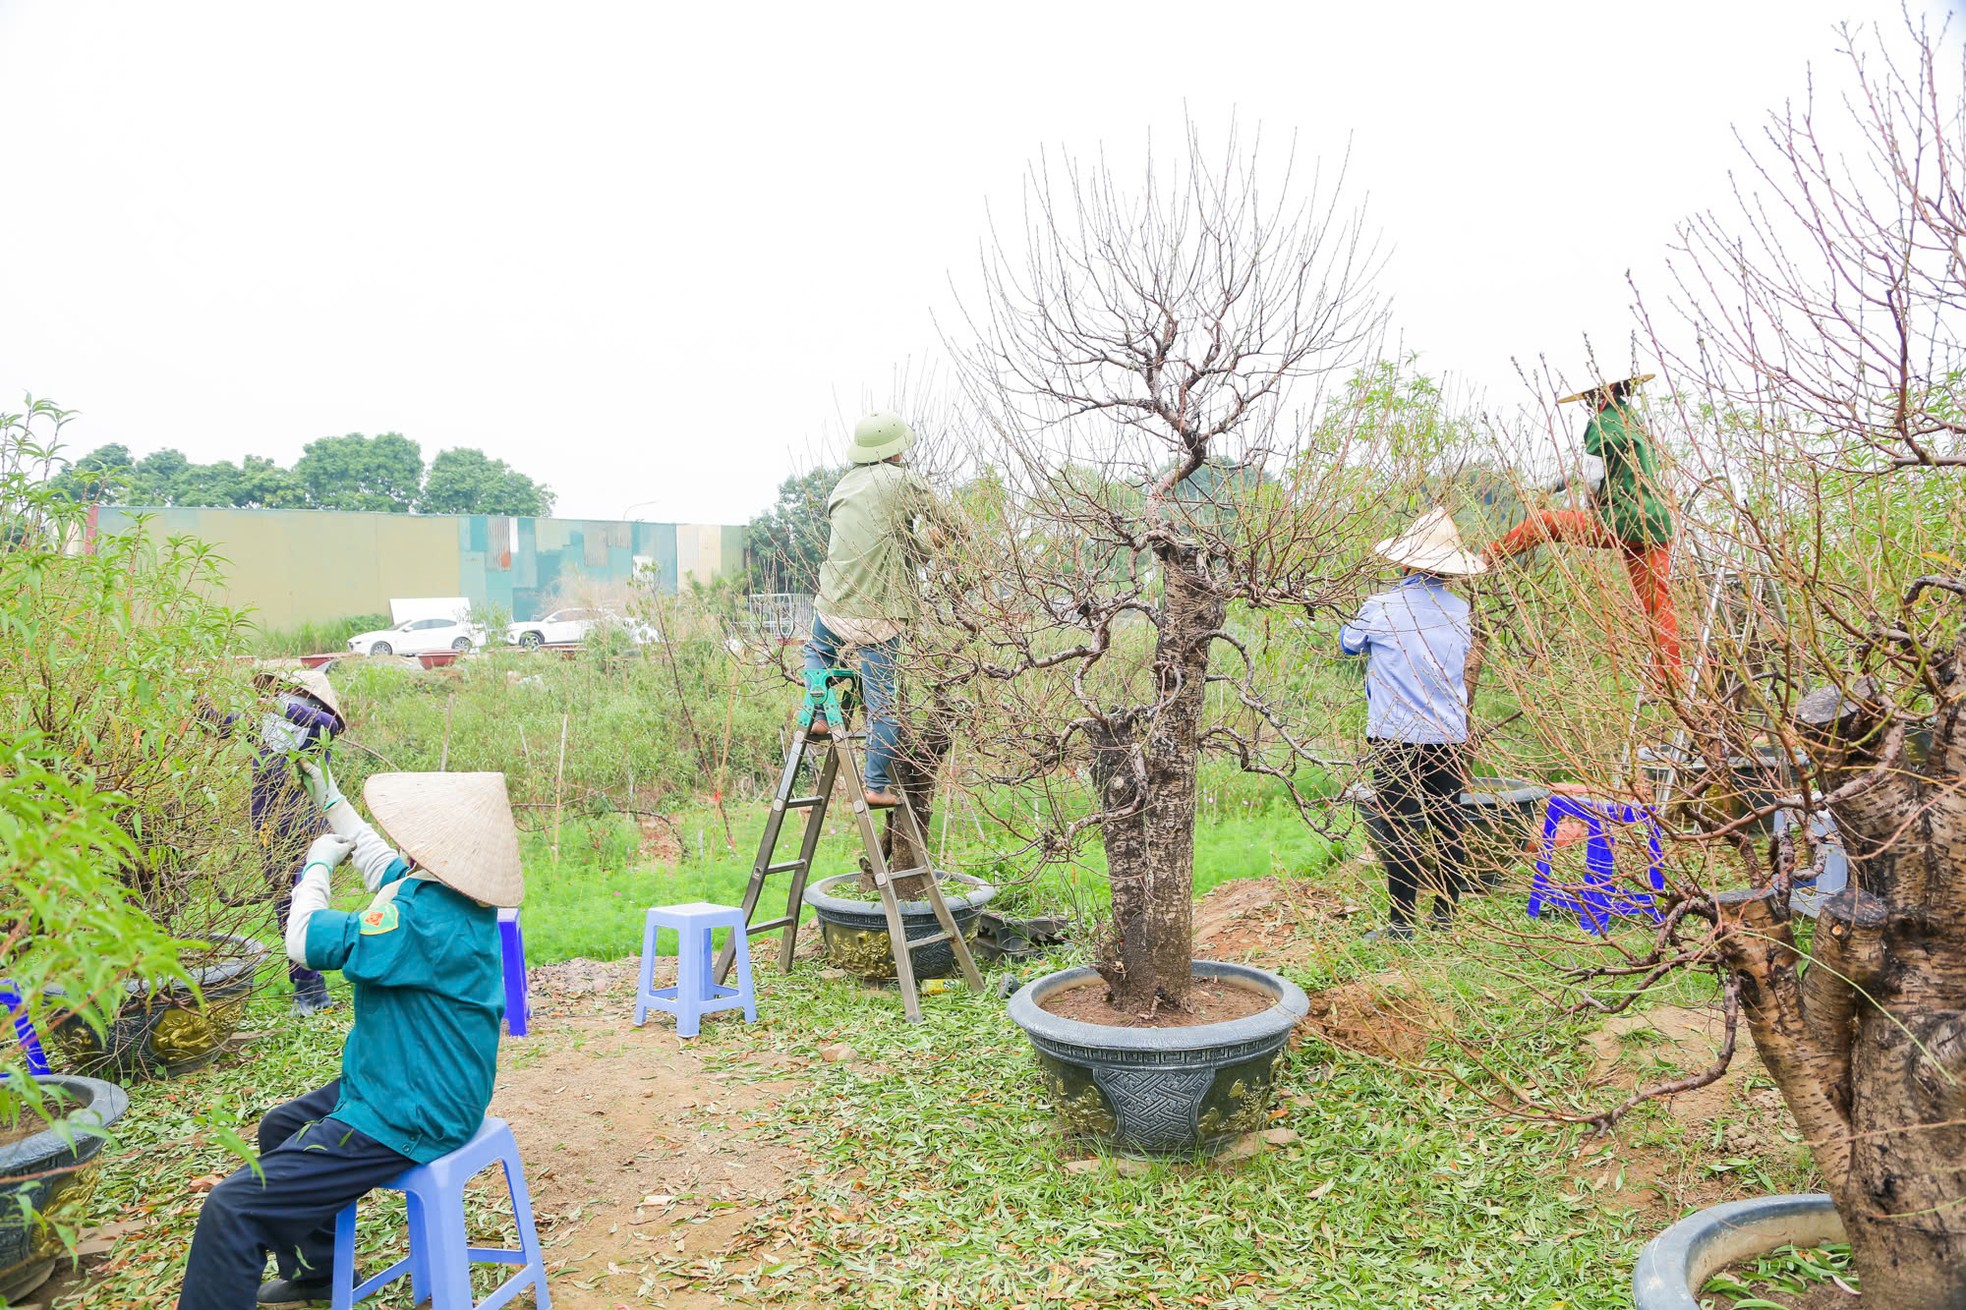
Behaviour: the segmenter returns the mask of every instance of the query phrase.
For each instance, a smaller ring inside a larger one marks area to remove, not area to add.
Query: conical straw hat
[[[255,681],[261,685],[285,686],[299,690],[316,700],[339,718],[345,718],[336,693],[329,679],[320,670],[284,668],[263,668],[254,674]]]
[[[1558,398],[1554,403],[1561,404],[1596,398],[1609,389],[1618,395],[1623,395],[1631,389],[1653,379],[1657,375],[1648,373],[1613,382],[1601,382],[1578,392]]]
[[[378,773],[367,778],[363,795],[370,812],[394,843],[432,878],[477,901],[499,907],[518,907],[523,897],[523,877],[519,847],[504,775],[496,772]]]
[[[1458,529],[1446,509],[1438,507],[1429,511],[1398,537],[1382,540],[1375,546],[1375,553],[1390,561],[1409,568],[1437,574],[1461,576],[1486,572],[1487,565],[1480,557],[1465,550]]]

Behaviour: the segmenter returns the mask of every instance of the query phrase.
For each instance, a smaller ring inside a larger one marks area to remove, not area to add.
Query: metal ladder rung
[[[748,935],[754,935],[790,926],[795,922],[790,916],[783,916],[769,921],[749,924],[747,928]]]
[[[946,943],[952,940],[950,935],[946,931],[920,938],[906,938],[906,944],[911,952],[919,948]]]
[[[809,809],[825,803],[827,798],[823,796],[814,795],[803,797],[797,797],[785,802],[782,807],[787,810],[796,810]]]
[[[802,858],[789,861],[768,865],[762,871],[766,876],[795,871],[805,868],[806,862]]]

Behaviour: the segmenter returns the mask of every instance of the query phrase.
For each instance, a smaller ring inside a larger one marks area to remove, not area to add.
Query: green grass
[[[284,657],[320,653],[345,651],[350,638],[360,633],[391,627],[393,622],[388,614],[367,614],[332,620],[306,623],[283,629],[256,628],[253,643],[254,653],[263,657]]]
[[[1557,1019],[1516,977],[1519,948],[1490,928],[1521,923],[1517,896],[1472,902],[1477,929],[1394,953],[1358,944],[1356,922],[1310,918],[1286,974],[1311,991],[1397,969],[1470,1039],[1491,1073],[1473,1064],[1462,1049],[1435,1043],[1417,1071],[1402,1070],[1308,1039],[1288,1056],[1279,1105],[1298,1140],[1241,1163],[1074,1164],[1087,1154],[1058,1136],[1023,1039],[994,995],[944,994],[926,999],[922,1025],[899,1023],[891,996],[821,976],[817,962],[803,962],[789,979],[766,973],[760,1023],[710,1025],[697,1045],[715,1070],[742,1082],[785,1079],[784,1056],[800,1057],[799,1090],[754,1119],[753,1134],[794,1145],[816,1163],[794,1194],[752,1222],[768,1239],[764,1267],[667,1257],[624,1239],[619,1300],[646,1274],[761,1303],[872,1307],[1155,1306],[1276,1306],[1624,1306],[1636,1248],[1663,1224],[1615,1196],[1623,1159],[1640,1148],[1707,1177],[1718,1194],[1803,1190],[1812,1183],[1802,1149],[1742,1157],[1649,1107],[1614,1141],[1498,1113],[1494,1072],[1566,1106],[1592,1101],[1584,1022]],[[235,1166],[223,1140],[281,1100],[333,1077],[348,1010],[305,1023],[292,1018],[278,972],[271,971],[244,1024],[264,1034],[237,1057],[179,1080],[138,1084],[83,1223],[139,1222],[82,1300],[60,1310],[125,1310],[169,1303],[197,1209],[186,1179]],[[633,954],[647,902],[723,893],[742,872],[733,859],[605,872],[571,863],[566,830],[558,869],[536,839],[529,845],[528,938],[535,959]],[[1222,822],[1203,834],[1211,848],[1289,842],[1293,831],[1268,815]],[[1358,896],[1358,869],[1321,863],[1304,873],[1318,904]],[[400,1225],[399,1213],[382,1203],[364,1210],[363,1257],[377,1259]],[[1656,995],[1682,1004],[1709,999],[1710,983],[1681,977]],[[818,1048],[843,1041],[863,1056],[829,1064]],[[1578,952],[1594,949],[1570,928],[1553,925],[1553,939]]]

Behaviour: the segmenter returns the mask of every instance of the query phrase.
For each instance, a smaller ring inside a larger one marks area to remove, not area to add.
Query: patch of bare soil
[[[1643,1131],[1626,1121],[1617,1128],[1617,1160],[1581,1162],[1573,1172],[1594,1184],[1606,1199],[1652,1211],[1662,1219],[1758,1190],[1735,1183],[1732,1171],[1718,1174],[1706,1167],[1713,1161],[1734,1158],[1789,1159],[1799,1132],[1778,1091],[1766,1084],[1766,1073],[1743,1027],[1728,1071],[1714,1083],[1661,1099],[1669,1114],[1684,1127],[1687,1149],[1642,1141]],[[1711,1066],[1724,1040],[1724,1023],[1717,1007],[1665,1006],[1613,1016],[1587,1039],[1595,1055],[1593,1081],[1611,1095],[1677,1078]],[[1853,1299],[1836,1290],[1842,1301],[1825,1304],[1851,1304]]]
[[[1300,926],[1333,913],[1327,897],[1319,897],[1307,883],[1291,882],[1274,876],[1260,879],[1236,879],[1218,885],[1197,901],[1193,919],[1196,958],[1239,963],[1254,962],[1272,970],[1308,959],[1310,945]]]
[[[1097,980],[1053,992],[1041,1002],[1041,1008],[1060,1017],[1107,1026],[1129,1028],[1182,1028],[1249,1017],[1270,1008],[1276,1002],[1271,994],[1225,981],[1198,981],[1189,987],[1183,1008],[1162,1007],[1144,1015],[1116,1007],[1109,1001],[1105,982]]]
[[[1407,989],[1400,974],[1393,972],[1348,982],[1310,994],[1308,1015],[1300,1022],[1299,1029],[1343,1049],[1398,1063],[1412,1063],[1424,1056],[1429,1039],[1448,1030],[1447,1014],[1435,1001]]]
[[[491,1112],[510,1121],[521,1145],[536,1220],[546,1249],[555,1306],[568,1310],[612,1310],[621,1305],[657,1304],[683,1310],[749,1303],[689,1286],[757,1268],[762,1240],[748,1231],[761,1210],[782,1199],[811,1166],[796,1150],[758,1129],[790,1088],[783,1081],[746,1083],[707,1069],[665,1016],[653,1015],[640,1030],[631,1024],[636,961],[606,964],[578,960],[534,970],[531,1035],[502,1044],[501,1071]],[[673,981],[673,960],[658,964],[658,986]],[[708,1016],[705,1026],[732,1021],[726,1016]],[[770,1052],[750,1062],[769,1065]]]

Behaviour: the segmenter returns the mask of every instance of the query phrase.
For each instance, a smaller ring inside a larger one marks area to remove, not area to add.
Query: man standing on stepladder
[[[1654,446],[1628,396],[1652,374],[1596,385],[1555,402],[1588,401],[1595,409],[1583,435],[1583,455],[1576,473],[1562,473],[1543,489],[1555,495],[1577,480],[1589,486],[1591,511],[1547,509],[1531,513],[1522,524],[1482,550],[1486,561],[1501,562],[1541,544],[1554,541],[1618,551],[1648,624],[1656,679],[1662,691],[1678,687],[1681,669],[1679,629],[1670,583],[1673,518],[1664,496]]]
[[[898,414],[880,410],[857,423],[847,453],[854,466],[841,479],[828,498],[829,540],[827,557],[821,569],[811,637],[804,649],[804,669],[809,673],[839,666],[841,647],[850,644],[858,649],[868,731],[865,801],[872,807],[893,807],[901,802],[889,780],[900,729],[894,713],[899,644],[920,605],[919,570],[930,549],[943,543],[953,530],[953,520],[926,481],[902,462],[917,437]],[[820,717],[811,726],[815,737],[830,731]]]

